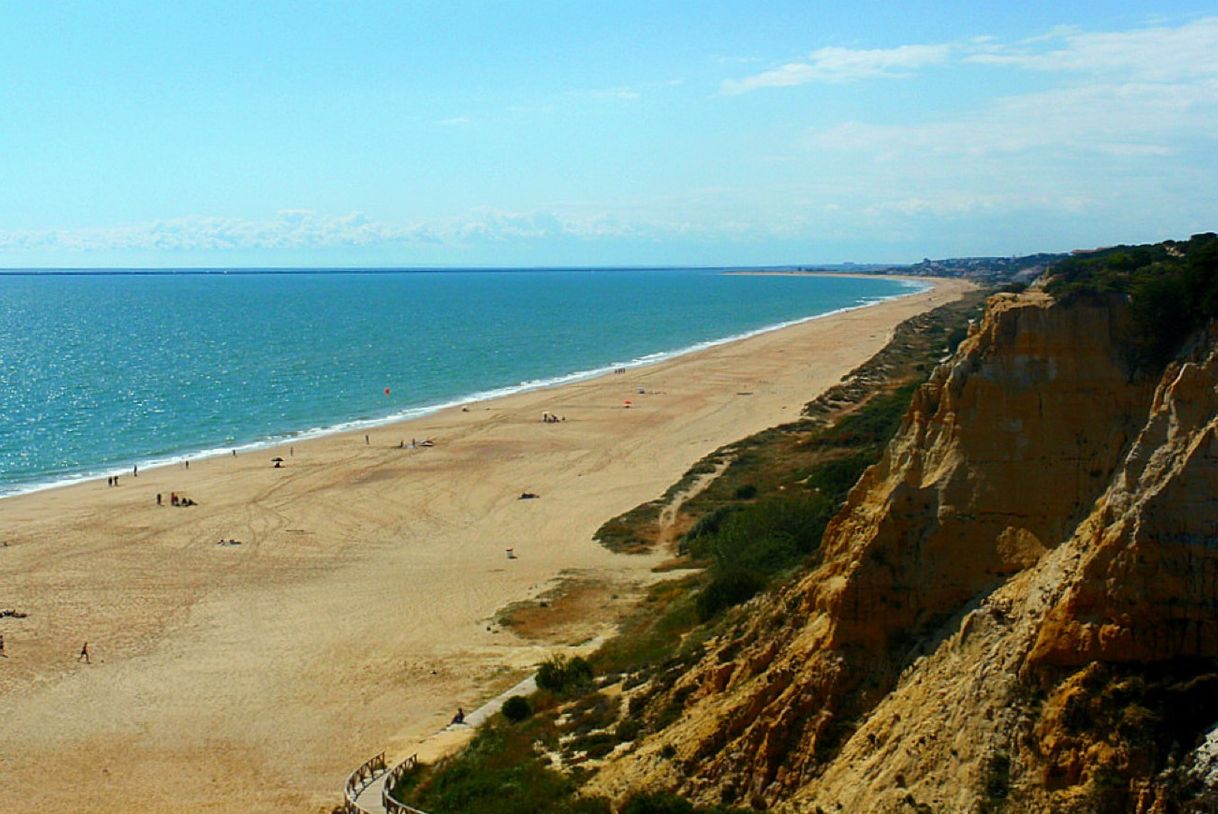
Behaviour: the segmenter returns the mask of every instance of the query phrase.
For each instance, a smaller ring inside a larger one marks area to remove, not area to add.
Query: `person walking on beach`
[[[184,463],[185,469],[188,470],[189,468],[189,464],[190,464],[189,460],[185,460]]]
[[[366,445],[369,445],[370,444],[369,435],[367,434],[365,434],[365,439]]]
[[[0,634],[0,657],[8,657],[5,651],[4,639],[3,634]]]
[[[162,506],[162,494],[157,492],[156,497],[156,502],[157,506]]]
[[[82,646],[80,653],[78,656],[78,662],[84,660],[86,664],[91,664],[91,660],[87,640]]]
[[[133,477],[138,477],[138,465],[136,464],[137,465],[133,465]]]

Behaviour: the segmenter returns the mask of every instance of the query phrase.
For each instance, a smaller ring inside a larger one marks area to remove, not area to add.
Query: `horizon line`
[[[427,273],[457,271],[478,271],[501,272],[532,271],[702,270],[775,270],[808,271],[840,269],[844,267],[879,270],[908,267],[915,263],[867,263],[844,261],[835,263],[693,265],[689,264],[592,265],[482,266],[174,266],[75,266],[0,267],[0,275],[40,275],[127,274],[136,275],[175,274],[223,274],[264,273],[287,274],[329,273]]]

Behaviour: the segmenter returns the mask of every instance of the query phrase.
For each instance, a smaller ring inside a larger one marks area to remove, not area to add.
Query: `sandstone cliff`
[[[1061,305],[1040,292],[996,296],[970,337],[919,392],[883,460],[864,475],[824,535],[819,566],[774,596],[751,602],[664,697],[685,705],[679,721],[603,766],[591,788],[614,795],[639,786],[675,789],[696,799],[800,811],[1179,810],[1180,795],[1203,801],[1218,741],[1189,753],[1203,729],[1218,718],[1214,664],[1218,641],[1218,337],[1203,331],[1159,377],[1132,378],[1121,360],[1126,308],[1117,300]]]

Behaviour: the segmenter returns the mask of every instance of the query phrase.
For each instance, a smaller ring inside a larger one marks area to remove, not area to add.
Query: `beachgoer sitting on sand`
[[[462,708],[459,707],[451,722],[454,725],[460,725],[465,723],[465,715]]]
[[[518,499],[524,500],[527,499],[536,499],[540,497],[538,494],[530,492],[523,492]]]

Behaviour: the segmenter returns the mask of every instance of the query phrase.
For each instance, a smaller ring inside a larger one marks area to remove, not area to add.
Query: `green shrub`
[[[735,491],[735,498],[741,500],[748,500],[756,497],[758,490],[754,484],[745,484],[738,487]]]
[[[505,701],[502,707],[502,713],[509,721],[516,722],[520,722],[525,720],[531,716],[533,712],[531,705],[528,699],[519,695],[513,695]]]
[[[872,456],[864,455],[854,455],[849,457],[831,460],[819,465],[805,481],[807,486],[836,503],[843,502],[849,490],[853,487],[872,460]]]
[[[533,726],[542,716],[535,716],[528,721],[511,726],[492,723],[479,729],[475,737],[461,752],[442,761],[409,794],[411,802],[423,810],[437,812],[477,812],[481,814],[537,814],[541,812],[563,812],[567,814],[609,814],[610,808],[607,799],[579,796],[577,780],[549,767],[544,759],[534,751],[534,742],[540,736]]]
[[[561,692],[565,682],[565,662],[561,657],[553,656],[539,666],[536,678],[536,683],[539,688],[553,692]]]
[[[593,669],[588,661],[580,657],[565,659],[560,656],[554,656],[542,664],[538,670],[536,681],[539,688],[556,693],[561,693],[588,684],[593,676]]]
[[[659,793],[644,793],[635,795],[628,800],[621,810],[621,814],[694,814],[695,810],[693,805],[689,801],[671,794],[661,792]]]
[[[633,741],[637,738],[641,730],[641,724],[637,718],[632,717],[624,719],[618,723],[615,729],[615,736],[619,742]]]
[[[742,508],[732,505],[723,505],[698,519],[686,534],[684,539],[691,541],[716,534],[727,518]]]
[[[743,507],[727,516],[713,533],[704,534],[690,542],[690,552],[697,558],[712,559],[715,569],[738,568],[752,570],[764,575],[777,573],[795,564],[818,547],[823,531],[835,507],[833,502],[820,495],[810,495],[774,497]]]
[[[845,417],[830,431],[813,443],[822,446],[854,447],[873,445],[885,445],[895,433],[909,405],[913,392],[920,386],[920,382],[911,382],[891,392],[872,399],[861,409]]]
[[[621,810],[621,814],[735,814],[739,812],[743,814],[746,810],[718,805],[709,807],[695,806],[687,800],[676,795],[666,792],[643,792],[629,798]]]
[[[698,614],[701,621],[707,621],[725,609],[742,603],[751,598],[764,588],[765,580],[754,572],[743,570],[731,570],[715,576],[712,580],[699,594],[696,602]]]

